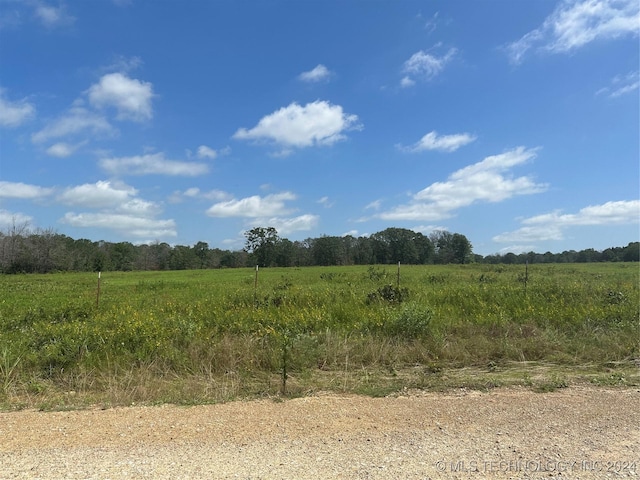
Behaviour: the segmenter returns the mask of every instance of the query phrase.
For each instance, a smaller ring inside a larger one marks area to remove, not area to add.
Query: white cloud
[[[172,203],[179,203],[183,201],[185,197],[195,199],[202,199],[218,201],[228,200],[233,198],[232,194],[219,190],[202,191],[196,187],[191,187],[182,192],[180,191],[174,191],[168,200]]]
[[[325,196],[322,197],[316,202],[322,205],[326,208],[330,208],[332,207],[334,203],[331,201],[330,201],[329,197]]]
[[[284,147],[295,147],[299,148],[320,145],[330,145],[345,138],[344,131],[361,128],[356,115],[345,114],[341,106],[331,104],[325,101],[315,101],[304,106],[294,103],[262,118],[254,128],[250,129],[241,128],[234,134],[233,138],[243,140],[265,140],[272,141]]]
[[[404,77],[403,77],[400,83],[401,85],[401,87],[405,88],[409,87],[414,86],[416,82],[414,80],[407,76],[406,76]]]
[[[198,158],[202,158],[215,159],[217,156],[217,152],[213,149],[207,146],[203,145],[202,145],[198,147],[197,154]]]
[[[301,73],[298,78],[302,81],[312,83],[320,82],[326,80],[330,78],[332,74],[330,70],[325,66],[320,64],[311,70]]]
[[[513,167],[527,162],[536,156],[536,149],[527,149],[523,147],[519,147],[501,154],[487,157],[480,162],[470,165],[455,172],[444,182],[437,182],[432,184],[414,195],[409,203],[376,215],[384,220],[399,220],[432,221],[451,217],[454,211],[478,202],[500,202],[517,195],[525,195],[543,192],[547,189],[547,185],[534,182],[531,178],[526,176],[514,178],[506,174]]]
[[[134,188],[122,183],[114,183],[110,181],[99,181],[94,184],[85,184],[67,188],[57,197],[58,201],[67,205],[76,205],[88,208],[114,208],[128,201],[135,196],[139,192]]]
[[[612,39],[627,35],[637,36],[640,29],[640,3],[636,0],[563,0],[545,20],[541,26],[525,35],[517,41],[507,45],[506,49],[511,61],[516,64],[521,62],[525,54],[531,49],[553,53],[568,53],[594,41]]]
[[[133,236],[141,238],[158,238],[177,235],[175,221],[171,219],[166,220],[143,217],[124,213],[108,213],[104,212],[94,213],[80,213],[68,212],[60,221],[73,227],[90,228],[101,228],[119,231],[129,236]]]
[[[293,217],[288,216],[294,213],[295,209],[287,207],[286,202],[297,199],[296,195],[290,192],[282,192],[263,196],[265,197],[255,196],[218,202],[210,207],[206,213],[212,217],[243,217],[249,219],[246,224],[250,227],[267,225],[274,227],[280,235],[286,235],[298,231],[309,231],[318,224],[319,217],[315,215],[305,214]]]
[[[82,145],[86,144],[86,142],[82,142],[77,144],[70,144],[63,142],[58,143],[54,144],[47,148],[46,153],[51,156],[62,158],[68,157],[74,154]]]
[[[308,214],[290,218],[276,217],[262,217],[254,219],[250,224],[257,226],[262,226],[266,225],[274,227],[280,236],[285,236],[298,231],[308,231],[317,226],[319,220],[319,216]]]
[[[513,244],[500,249],[496,252],[501,255],[505,255],[510,253],[515,254],[527,253],[533,251],[536,247],[535,245],[531,245]]]
[[[130,72],[135,70],[139,68],[143,63],[141,58],[137,56],[128,57],[121,55],[114,55],[112,62],[100,70],[105,73],[122,72]]]
[[[25,99],[15,101],[11,101],[4,98],[4,89],[0,88],[0,127],[17,127],[33,117],[35,113],[35,107]]]
[[[248,217],[257,218],[287,215],[295,211],[285,206],[285,202],[293,200],[297,198],[292,192],[283,192],[262,197],[257,195],[237,200],[236,199],[220,202],[213,205],[207,210],[207,215],[214,217]]]
[[[412,231],[421,233],[425,235],[427,235],[433,232],[440,231],[448,231],[448,228],[444,226],[440,225],[418,225],[410,228]]]
[[[85,184],[67,188],[57,197],[57,201],[61,204],[99,210],[98,212],[84,212],[80,213],[68,212],[60,221],[75,227],[95,227],[118,231],[140,238],[156,238],[176,235],[176,228],[174,220],[156,219],[163,209],[159,204],[137,197],[138,191],[134,188],[121,182],[99,181],[94,184]]]
[[[457,48],[450,48],[444,55],[440,56],[430,53],[421,50],[411,56],[403,65],[402,71],[405,75],[401,81],[401,87],[411,87],[416,83],[416,79],[420,79],[431,80],[443,71],[446,66],[453,58],[457,52]]]
[[[540,226],[531,227],[529,226],[523,227],[513,232],[504,233],[493,237],[494,241],[502,243],[507,242],[529,242],[557,240],[562,240],[563,236],[562,229],[557,225],[549,225],[544,227]]]
[[[425,22],[424,28],[429,34],[434,32],[438,26],[440,22],[439,16],[439,12],[435,12],[435,14]]]
[[[52,28],[71,25],[75,22],[75,18],[67,12],[65,6],[54,7],[50,5],[40,2],[36,2],[34,11],[35,15],[42,24],[48,28]]]
[[[639,89],[640,85],[640,73],[637,71],[631,72],[625,75],[618,75],[611,80],[610,85],[599,90],[596,94],[598,95],[603,94],[610,98],[616,98],[633,92]]]
[[[466,133],[438,136],[437,131],[431,131],[422,137],[418,142],[411,146],[407,147],[399,146],[403,151],[414,152],[429,151],[433,150],[447,152],[453,152],[462,147],[476,140],[476,136]]]
[[[382,200],[379,199],[372,202],[365,206],[365,210],[366,209],[380,210],[380,209],[382,205]]]
[[[114,107],[118,112],[117,118],[121,120],[126,119],[137,121],[141,121],[151,119],[153,115],[151,102],[154,96],[152,84],[148,82],[143,82],[136,79],[132,79],[121,73],[111,73],[103,76],[98,83],[91,86],[88,91],[89,100],[92,105],[99,108],[108,107]]]
[[[163,153],[155,153],[138,156],[114,158],[107,158],[99,160],[99,165],[106,171],[115,175],[148,175],[195,176],[205,174],[209,171],[209,167],[205,164],[192,162],[184,162],[166,159]]]
[[[115,133],[115,130],[104,117],[92,112],[81,106],[73,106],[66,114],[51,122],[40,131],[32,135],[32,141],[36,143],[41,143],[51,139],[78,134],[82,132],[89,131],[94,134],[104,134],[111,135]]]
[[[11,212],[0,208],[0,230],[9,229],[14,226],[28,225],[33,222],[33,218],[27,215],[20,213]]]
[[[53,189],[36,186],[18,182],[14,182],[0,181],[0,198],[36,199],[48,196],[53,192]]]
[[[633,200],[631,201],[611,201],[600,205],[588,206],[582,209],[576,214],[561,214],[558,210],[548,214],[534,216],[521,222],[529,225],[547,224],[563,226],[590,225],[608,225],[638,223],[640,216],[640,200]]]
[[[559,211],[539,215],[522,220],[523,227],[515,231],[504,233],[496,236],[492,239],[497,242],[526,242],[550,240],[562,240],[564,237],[563,233],[565,229],[577,226],[594,226],[627,225],[637,224],[640,218],[640,201],[635,199],[630,201],[611,201],[603,204],[585,207],[574,214],[564,214]]]

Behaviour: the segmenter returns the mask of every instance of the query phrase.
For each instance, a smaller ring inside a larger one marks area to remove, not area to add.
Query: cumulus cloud
[[[403,65],[402,72],[405,76],[401,80],[401,87],[409,87],[415,85],[417,79],[431,80],[442,72],[455,56],[457,52],[457,48],[451,48],[441,56],[421,50],[412,55]]]
[[[521,63],[526,53],[530,50],[552,53],[568,53],[597,40],[608,40],[627,35],[637,36],[640,29],[640,3],[636,0],[563,0],[545,20],[541,26],[525,35],[518,40],[506,46],[506,50],[511,62],[516,64]]]
[[[326,66],[320,64],[311,70],[301,73],[298,78],[302,81],[310,83],[315,83],[327,80],[331,77],[332,73]]]
[[[95,227],[118,231],[130,235],[141,238],[156,238],[170,236],[176,236],[176,228],[175,221],[171,219],[160,219],[156,218],[162,211],[161,205],[138,197],[138,192],[135,188],[120,182],[106,181],[99,181],[92,184],[85,184],[67,188],[57,196],[57,200],[60,204],[98,210],[97,212],[68,212],[60,221],[71,226],[84,228]]]
[[[116,183],[109,181],[99,181],[92,184],[85,184],[67,188],[57,197],[58,201],[67,205],[74,205],[83,206],[89,208],[114,208],[131,199],[138,193],[136,189],[123,183]]]
[[[35,199],[45,197],[49,195],[53,192],[53,189],[17,182],[0,181],[0,198],[32,199]]]
[[[118,120],[125,120],[142,121],[152,118],[152,104],[153,92],[151,84],[130,78],[121,73],[111,73],[103,76],[98,83],[93,85],[85,92],[91,107],[100,109],[110,107],[116,110]],[[97,112],[86,107],[85,98],[78,98],[66,112],[59,117],[50,121],[39,131],[33,134],[31,138],[34,143],[41,143],[53,139],[83,134],[114,136],[118,132],[101,112]],[[48,153],[54,156],[64,157],[72,153],[71,144],[60,142],[49,148]],[[18,111],[13,104],[13,109],[9,109],[12,118],[17,117]],[[23,114],[28,114],[31,109],[26,105],[22,105]],[[0,96],[0,123],[2,119],[3,102]]]
[[[207,211],[207,215],[214,217],[249,217],[256,218],[287,215],[295,211],[285,206],[285,202],[297,199],[296,195],[290,192],[283,192],[262,197],[257,195],[240,199],[234,199],[217,203],[211,206]]]
[[[31,136],[33,143],[42,143],[51,139],[74,135],[88,131],[93,134],[98,134],[111,135],[115,133],[115,129],[110,124],[105,117],[90,111],[81,106],[73,106],[70,110],[60,117],[52,121],[41,130]]]
[[[519,147],[501,154],[487,157],[481,161],[463,168],[450,175],[446,181],[434,183],[412,196],[410,203],[377,214],[380,219],[391,220],[433,221],[451,217],[456,210],[478,202],[488,202],[493,203],[503,201],[517,195],[526,195],[544,192],[548,185],[534,182],[532,178],[525,176],[515,178],[508,173],[514,167],[525,163],[536,157],[536,150]]]
[[[233,138],[241,140],[264,140],[274,142],[286,148],[291,147],[300,148],[321,145],[330,145],[345,138],[344,131],[361,128],[356,115],[346,114],[341,106],[331,104],[325,101],[316,101],[302,106],[295,102],[262,118],[255,127],[249,129],[241,128],[234,134]]]
[[[628,201],[611,201],[603,204],[584,207],[575,214],[567,214],[557,211],[539,215],[522,220],[523,227],[515,231],[503,233],[494,237],[493,240],[497,242],[525,242],[551,240],[563,240],[565,229],[577,226],[594,226],[627,225],[638,224],[640,217],[640,200],[630,200]]]
[[[439,136],[436,131],[431,131],[425,135],[417,142],[413,145],[408,147],[399,146],[400,149],[409,152],[433,151],[452,152],[476,140],[476,136],[466,133]]]
[[[35,115],[35,107],[25,99],[15,101],[11,101],[5,98],[5,90],[0,87],[0,127],[17,127],[29,120]]]
[[[151,119],[153,115],[151,103],[154,95],[152,84],[148,82],[143,82],[139,80],[130,78],[122,73],[111,73],[103,76],[98,83],[91,86],[87,92],[91,105],[99,108],[110,107],[114,107],[118,111],[117,118],[121,120],[124,119],[136,121],[142,121]]]
[[[209,171],[209,167],[205,164],[201,163],[176,161],[165,158],[164,153],[155,153],[136,156],[107,158],[101,159],[99,162],[100,167],[107,172],[116,175],[158,175],[181,176],[196,176],[205,174]]]
[[[197,154],[198,158],[202,158],[215,159],[217,156],[217,152],[213,149],[207,146],[203,145],[202,145],[198,147]]]
[[[83,142],[78,144],[69,144],[64,142],[60,142],[54,144],[47,148],[46,153],[51,156],[62,158],[68,157],[74,154],[80,147],[87,142]]]
[[[169,236],[173,237],[177,236],[175,220],[171,219],[166,220],[143,217],[121,213],[108,213],[104,212],[92,213],[81,213],[67,212],[60,221],[71,226],[84,228],[93,227],[119,231],[129,236],[141,238],[160,238]]]
[[[308,231],[316,227],[319,220],[318,216],[310,214],[304,214],[299,216],[287,218],[281,217],[262,217],[254,219],[250,224],[254,226],[261,226],[268,225],[273,227],[277,230],[278,234],[284,236],[299,231]]]
[[[247,218],[248,227],[269,225],[275,228],[280,235],[286,235],[296,231],[309,231],[318,224],[319,217],[311,214],[304,214],[296,216],[290,216],[297,210],[287,206],[285,202],[294,201],[298,197],[291,192],[281,192],[262,197],[257,195],[240,199],[233,199],[216,203],[207,210],[207,215],[214,217],[240,217]]]

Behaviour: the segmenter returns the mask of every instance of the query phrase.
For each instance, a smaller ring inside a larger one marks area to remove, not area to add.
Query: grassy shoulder
[[[25,384],[15,384],[0,398],[0,410],[8,411],[33,408],[45,411],[95,407],[110,408],[120,406],[168,404],[183,405],[208,404],[264,398],[280,400],[330,392],[380,397],[416,391],[447,392],[461,389],[487,391],[498,388],[525,387],[536,393],[544,393],[575,386],[584,386],[598,388],[640,388],[640,369],[630,361],[612,365],[588,365],[572,366],[533,362],[512,362],[501,365],[490,364],[485,367],[446,368],[418,365],[400,368],[363,368],[332,371],[323,370],[295,372],[289,375],[284,393],[281,373],[257,372],[228,372],[222,375],[210,376],[177,373],[169,371],[161,372],[154,365],[132,368],[126,371],[112,371],[106,378],[93,372],[86,375],[76,374],[65,379],[33,379]]]

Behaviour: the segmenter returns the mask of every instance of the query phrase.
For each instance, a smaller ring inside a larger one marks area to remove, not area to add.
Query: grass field
[[[401,266],[400,275],[396,266],[352,267],[246,269],[113,273],[102,274],[98,299],[98,274],[0,275],[0,408],[66,408],[91,404],[114,405],[137,403],[204,403],[259,396],[302,395],[324,390],[381,395],[405,389],[487,388],[518,384],[543,392],[579,382],[601,385],[639,385],[640,339],[640,270],[637,263],[551,264],[529,266],[513,265]]]

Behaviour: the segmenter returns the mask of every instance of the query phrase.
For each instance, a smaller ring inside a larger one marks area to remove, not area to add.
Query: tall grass
[[[400,286],[394,269],[382,267],[319,267],[260,270],[257,288],[253,269],[112,273],[102,276],[100,304],[96,304],[97,275],[73,274],[0,276],[0,404],[56,405],[101,402],[112,404],[161,401],[188,402],[218,401],[248,395],[297,394],[326,388],[373,393],[411,386],[434,385],[423,376],[449,369],[499,367],[526,362],[542,362],[565,366],[591,365],[596,373],[616,365],[630,368],[638,358],[640,302],[638,265],[618,264],[530,265],[525,289],[523,266],[402,266]],[[624,382],[637,382],[636,377],[627,375]],[[420,371],[418,377],[406,373]]]

